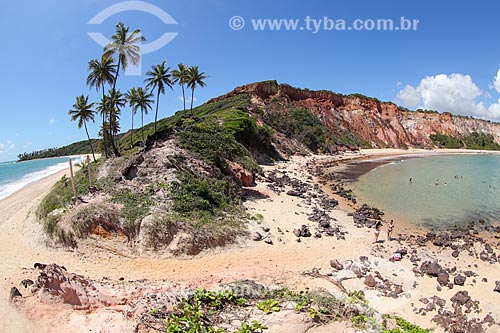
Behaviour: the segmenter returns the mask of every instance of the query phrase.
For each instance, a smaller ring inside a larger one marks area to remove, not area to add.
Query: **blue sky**
[[[167,25],[149,13],[134,11],[117,13],[98,26],[91,26],[86,23],[97,14],[108,7],[122,2],[117,0],[82,0],[74,1],[46,0],[36,1],[18,0],[1,3],[0,26],[4,32],[0,74],[0,110],[2,117],[0,124],[0,161],[14,160],[18,153],[63,145],[86,138],[85,133],[69,120],[67,113],[78,94],[90,94],[96,100],[98,95],[85,85],[88,59],[99,58],[103,49],[88,36],[87,32],[100,32],[110,37],[117,22],[123,21],[132,28],[141,28],[148,41],[153,41],[166,32],[177,32],[177,37],[162,49],[143,57],[143,73],[152,65],[166,59],[171,67],[180,62],[198,66],[210,76],[207,87],[196,92],[196,104],[225,93],[242,84],[271,79],[310,89],[326,89],[343,93],[359,93],[398,103],[411,108],[423,107],[493,119],[500,119],[500,78],[496,79],[500,64],[500,30],[497,19],[500,5],[497,1],[458,2],[454,1],[395,1],[389,0],[339,1],[313,0],[309,1],[177,0],[147,0],[149,4],[155,5],[172,16],[179,24]],[[303,19],[308,16],[315,19],[343,19],[349,24],[356,19],[393,19],[398,22],[401,16],[419,20],[417,31],[320,31],[314,35],[311,31],[253,31],[251,18]],[[160,117],[169,116],[182,107],[180,88],[161,96]],[[117,85],[123,90],[142,84],[143,76],[121,76]],[[227,23],[232,16],[242,16],[247,25],[240,31],[232,30]],[[129,129],[130,111],[126,109],[122,118],[122,128]],[[94,138],[99,128],[96,124],[89,127]],[[151,113],[146,120],[154,120]]]

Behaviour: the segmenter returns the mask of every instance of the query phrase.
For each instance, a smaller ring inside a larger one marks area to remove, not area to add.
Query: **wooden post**
[[[75,185],[73,170],[72,162],[71,158],[69,159],[70,173],[71,179],[73,192],[75,200],[77,197],[77,195]]]
[[[89,189],[92,188],[91,176],[90,157],[91,156],[87,155],[87,159],[88,173],[89,185]]]

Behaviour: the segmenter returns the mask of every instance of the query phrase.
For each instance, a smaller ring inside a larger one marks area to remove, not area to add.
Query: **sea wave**
[[[68,162],[63,162],[51,166],[45,169],[26,174],[22,178],[5,183],[0,185],[0,200],[4,199],[27,185],[31,183],[42,179],[46,177],[68,168]],[[75,160],[79,161],[78,159]]]

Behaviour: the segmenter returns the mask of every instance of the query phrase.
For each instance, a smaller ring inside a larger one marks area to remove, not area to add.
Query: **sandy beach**
[[[130,280],[148,279],[154,281],[166,280],[187,287],[201,286],[209,288],[221,283],[228,283],[236,280],[249,279],[291,288],[323,288],[330,290],[335,289],[329,282],[305,276],[303,272],[315,269],[324,273],[331,272],[330,260],[360,262],[359,256],[367,256],[369,263],[369,269],[403,287],[404,295],[395,299],[380,296],[376,289],[367,289],[362,279],[350,279],[343,282],[348,290],[365,290],[367,300],[377,311],[401,315],[408,320],[427,328],[435,327],[431,315],[424,316],[413,311],[414,307],[425,307],[420,300],[435,295],[448,300],[459,290],[467,290],[472,299],[480,301],[481,315],[491,314],[495,321],[500,322],[498,307],[500,294],[492,292],[499,266],[463,256],[456,258],[452,257],[449,250],[429,246],[419,249],[418,255],[422,261],[439,259],[442,265],[455,266],[458,271],[474,270],[478,277],[476,282],[467,281],[465,285],[436,292],[436,280],[427,276],[416,278],[413,272],[414,265],[409,259],[391,263],[388,258],[406,243],[399,240],[372,245],[373,233],[371,229],[355,227],[351,214],[355,209],[339,198],[341,209],[335,209],[328,212],[335,222],[346,234],[346,240],[339,240],[333,237],[302,238],[300,243],[292,231],[302,225],[312,225],[308,218],[313,206],[305,204],[301,198],[283,193],[277,194],[270,189],[267,183],[259,181],[253,189],[268,197],[264,199],[248,200],[245,204],[250,213],[263,215],[263,219],[249,226],[251,232],[260,232],[273,240],[273,245],[247,240],[226,248],[206,251],[197,256],[180,258],[147,256],[136,256],[132,257],[109,251],[93,252],[84,246],[73,251],[45,247],[42,229],[35,220],[33,213],[37,205],[53,184],[68,171],[64,171],[31,184],[0,202],[0,250],[4,259],[0,268],[3,285],[0,289],[0,332],[31,332],[33,324],[37,325],[38,332],[49,331],[48,327],[57,327],[62,323],[67,322],[67,332],[85,332],[89,331],[118,332],[123,329],[120,323],[109,322],[109,318],[117,318],[109,313],[92,313],[73,311],[58,314],[50,318],[34,311],[28,314],[29,320],[8,305],[8,290],[17,283],[24,268],[31,268],[35,262],[62,264],[70,271],[97,279],[104,278]],[[342,162],[366,159],[384,158],[402,155],[477,154],[477,151],[441,150],[437,151],[381,149],[349,153],[333,158]],[[312,181],[306,167],[312,159],[317,161],[333,157],[312,156],[306,157],[295,157],[290,161],[264,167],[265,173],[274,170],[304,181]],[[394,233],[395,237],[416,233],[415,229],[397,226]],[[342,328],[346,333],[354,330],[346,325]],[[481,282],[480,276],[487,278],[487,282]],[[261,230],[269,228],[267,234]],[[381,239],[386,239],[383,231]],[[489,332],[495,332],[496,326]]]

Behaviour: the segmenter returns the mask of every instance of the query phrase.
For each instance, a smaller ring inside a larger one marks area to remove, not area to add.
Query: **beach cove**
[[[224,248],[205,251],[198,256],[181,258],[120,255],[119,248],[109,251],[92,252],[92,246],[83,245],[73,252],[45,247],[42,229],[35,221],[32,213],[38,203],[54,182],[62,177],[65,171],[31,184],[0,202],[2,216],[0,247],[6,258],[0,272],[5,279],[2,291],[2,305],[7,304],[9,287],[16,286],[26,293],[19,285],[20,278],[33,273],[30,268],[36,262],[59,264],[76,273],[98,280],[106,276],[126,291],[126,281],[146,279],[143,288],[153,284],[158,292],[172,287],[181,288],[212,287],[237,280],[248,279],[290,288],[335,288],[326,281],[309,277],[303,273],[314,269],[334,277],[353,274],[353,267],[361,268],[360,277],[356,274],[342,283],[349,290],[363,290],[370,305],[381,312],[398,314],[424,327],[438,327],[431,319],[440,307],[433,309],[420,301],[435,296],[448,302],[443,309],[454,304],[450,299],[460,290],[466,290],[471,299],[479,301],[481,321],[488,314],[495,321],[500,321],[497,305],[498,293],[494,293],[497,264],[479,259],[482,242],[474,243],[472,256],[465,252],[455,259],[452,248],[433,245],[433,239],[412,250],[411,237],[417,245],[420,237],[427,237],[423,230],[397,224],[394,234],[396,241],[387,242],[383,232],[380,244],[370,244],[374,233],[371,229],[358,227],[352,222],[354,209],[350,203],[337,197],[341,208],[327,211],[345,239],[338,237],[298,237],[292,231],[305,225],[312,229],[310,217],[315,212],[300,197],[273,191],[269,177],[258,182],[254,190],[265,195],[268,199],[246,201],[245,205],[251,213],[263,215],[263,221],[249,226],[251,233],[260,232],[273,240],[273,245],[249,240]],[[28,331],[32,323],[45,328],[66,326],[68,332],[80,332],[84,329],[105,327],[108,332],[126,331],[133,327],[133,322],[123,316],[117,307],[100,305],[101,311],[86,312],[58,306],[49,311],[46,307],[36,307],[40,300],[35,297],[29,297],[18,305],[24,315],[4,305],[1,329],[10,331]],[[317,184],[318,178],[309,179],[313,168],[322,162],[343,164],[347,161],[417,153],[413,151],[363,151],[335,157],[316,156],[310,157],[294,157],[291,161],[265,167],[265,174],[281,175],[286,174],[305,183]],[[377,276],[401,287],[402,292],[387,302],[387,296],[382,296]],[[435,276],[424,272],[420,277],[415,275],[415,263],[421,272],[421,263],[437,261],[441,268]],[[451,289],[447,287],[454,275],[466,276],[466,282]],[[408,252],[400,262],[391,262],[387,259],[404,247]],[[436,282],[436,275],[449,274],[446,283]],[[331,260],[336,260],[344,266],[341,270],[332,269]],[[350,323],[345,323],[344,329],[349,332]],[[498,253],[498,249],[493,242],[493,252]],[[444,152],[422,152],[426,154],[436,154]],[[421,308],[430,315],[423,316]],[[491,333],[499,327],[492,326]]]

